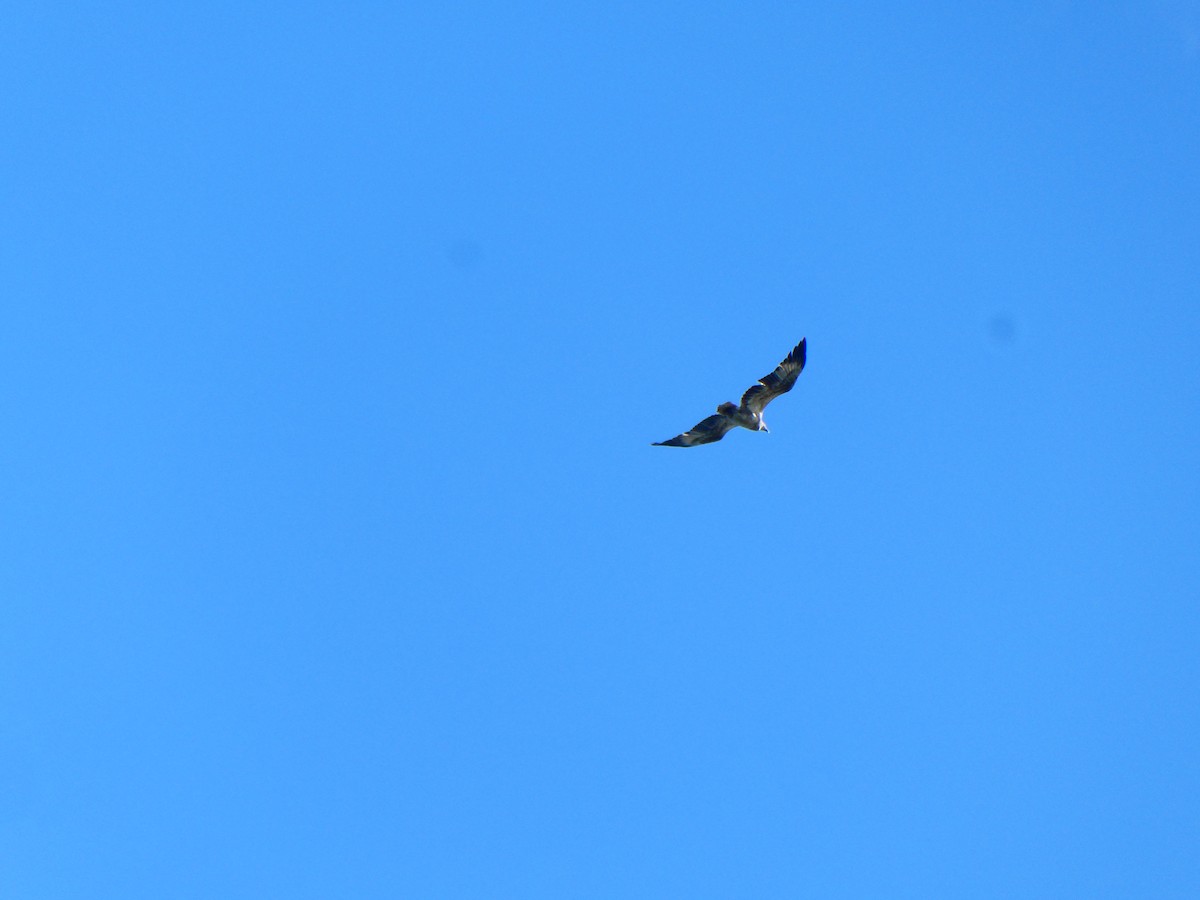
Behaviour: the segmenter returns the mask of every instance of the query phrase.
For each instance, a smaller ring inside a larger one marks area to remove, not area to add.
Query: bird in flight
[[[762,378],[742,395],[740,406],[730,402],[720,404],[715,415],[709,416],[688,431],[666,441],[653,443],[654,446],[689,447],[719,441],[733,428],[739,426],[754,431],[768,431],[762,415],[764,408],[775,398],[791,390],[806,362],[806,339],[802,339],[786,358],[770,373]]]

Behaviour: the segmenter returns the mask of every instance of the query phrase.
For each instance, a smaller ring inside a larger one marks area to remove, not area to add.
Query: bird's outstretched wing
[[[791,390],[798,376],[803,370],[806,359],[806,339],[802,339],[786,358],[770,373],[762,378],[745,392],[741,399],[741,406],[759,413],[775,398]]]
[[[689,447],[713,442],[721,440],[729,430],[735,427],[735,423],[728,416],[721,414],[715,414],[708,417],[699,423],[690,430],[666,441],[652,444],[656,446]]]

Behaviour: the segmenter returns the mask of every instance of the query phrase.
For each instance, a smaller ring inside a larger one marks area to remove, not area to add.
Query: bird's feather
[[[689,447],[721,440],[729,430],[735,427],[735,423],[727,416],[722,414],[715,414],[706,418],[688,431],[666,441],[654,443],[655,446]]]
[[[775,398],[791,390],[804,367],[806,359],[806,339],[802,339],[786,358],[770,373],[762,378],[745,392],[741,399],[741,406],[759,414]]]

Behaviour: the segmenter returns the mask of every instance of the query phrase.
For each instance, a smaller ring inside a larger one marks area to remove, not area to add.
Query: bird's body
[[[761,411],[742,407],[730,402],[721,404],[718,408],[719,413],[729,418],[735,426],[739,426],[753,431],[766,430]]]
[[[763,411],[768,403],[776,397],[791,390],[806,361],[806,339],[802,339],[779,366],[746,391],[742,397],[740,405],[728,401],[719,405],[715,415],[709,416],[691,429],[667,441],[655,443],[654,446],[689,447],[719,441],[733,428],[740,427],[755,431],[769,431],[763,419]]]

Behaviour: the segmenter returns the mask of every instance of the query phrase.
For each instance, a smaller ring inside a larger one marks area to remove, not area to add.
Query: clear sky
[[[1200,897],[1200,4],[1194,1],[965,3],[18,3],[0,28],[0,551],[0,892],[5,898]],[[764,375],[804,336],[810,361],[795,390],[767,410],[771,430],[689,450],[655,448]]]

